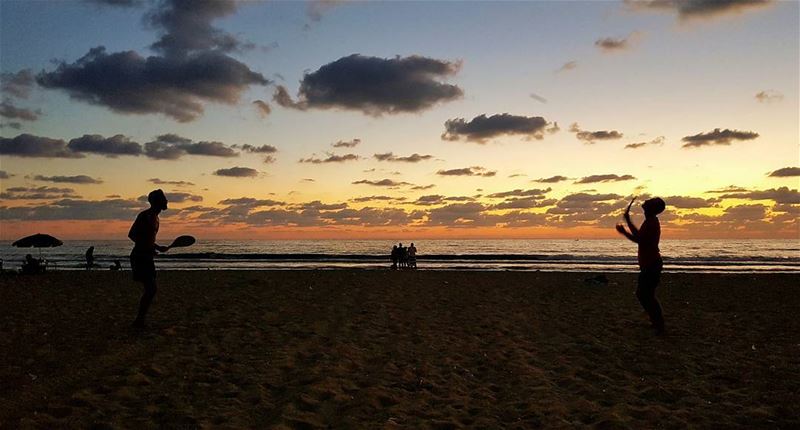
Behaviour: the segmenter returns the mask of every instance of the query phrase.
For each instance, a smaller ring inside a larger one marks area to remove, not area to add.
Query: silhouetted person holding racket
[[[636,197],[634,197],[624,212],[624,218],[630,232],[626,231],[624,225],[620,224],[616,226],[617,231],[625,236],[630,240],[638,244],[638,260],[640,271],[636,295],[642,306],[648,314],[657,335],[664,335],[665,329],[662,309],[655,295],[655,290],[659,283],[663,264],[659,249],[660,231],[660,222],[656,216],[665,210],[665,202],[660,198],[653,198],[645,201],[642,205],[645,215],[645,220],[638,230],[630,219],[630,209]]]
[[[137,316],[133,324],[134,327],[140,328],[144,327],[145,315],[156,293],[156,274],[154,259],[156,252],[166,252],[170,248],[156,244],[156,238],[159,228],[159,213],[167,208],[167,199],[162,190],[158,189],[149,193],[148,200],[150,208],[139,213],[130,230],[128,236],[135,244],[130,257],[133,279],[144,284],[144,292],[141,298]]]

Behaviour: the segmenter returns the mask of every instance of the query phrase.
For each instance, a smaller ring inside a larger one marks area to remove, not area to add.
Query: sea
[[[562,271],[637,272],[636,246],[622,239],[604,240],[545,240],[541,239],[467,240],[416,240],[418,270]],[[221,270],[390,269],[390,251],[394,242],[387,240],[199,240],[192,247],[173,249],[156,257],[157,268],[171,270]],[[720,240],[663,240],[660,247],[667,272],[751,273],[760,272],[800,273],[800,240]],[[115,260],[119,260],[124,270],[128,270],[131,242],[124,240],[73,240],[55,248],[36,249],[12,247],[10,241],[0,242],[0,254],[4,269],[18,269],[26,253],[46,259],[52,270],[85,270],[84,254],[89,246],[94,246],[95,263],[98,269],[108,270]]]

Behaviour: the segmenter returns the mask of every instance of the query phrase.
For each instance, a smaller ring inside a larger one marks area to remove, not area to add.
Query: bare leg
[[[139,327],[143,327],[144,325],[145,317],[149,307],[152,302],[157,290],[155,279],[144,281],[144,292],[141,298],[138,313],[136,319],[133,324],[134,326]]]

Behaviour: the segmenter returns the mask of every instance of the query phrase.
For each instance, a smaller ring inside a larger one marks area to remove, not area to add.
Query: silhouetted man
[[[663,264],[659,249],[660,231],[660,222],[656,216],[665,210],[665,202],[659,198],[653,198],[645,201],[642,205],[645,215],[645,220],[639,229],[635,227],[630,218],[630,209],[635,199],[634,196],[623,215],[630,232],[626,231],[624,225],[618,224],[615,229],[630,240],[638,244],[638,260],[640,271],[636,293],[637,298],[649,316],[657,335],[664,335],[665,328],[662,309],[654,294],[658,285]]]
[[[169,248],[156,244],[156,238],[159,228],[159,220],[158,216],[161,211],[166,210],[168,201],[162,190],[158,189],[151,192],[148,196],[150,208],[139,213],[130,230],[128,236],[135,244],[130,257],[133,279],[144,284],[144,292],[141,298],[138,313],[133,326],[139,328],[144,327],[145,315],[156,293],[156,272],[154,262],[155,251],[166,252]]]
[[[90,246],[87,250],[85,254],[86,262],[86,266],[87,270],[91,270],[91,269],[94,265],[94,258],[93,254],[94,248],[93,246]]]

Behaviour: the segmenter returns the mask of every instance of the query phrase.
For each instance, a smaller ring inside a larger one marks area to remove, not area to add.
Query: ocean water
[[[604,240],[428,240],[416,241],[418,269],[459,270],[521,270],[631,272],[636,271],[636,245],[622,239]],[[242,241],[220,240],[199,240],[195,245],[185,248],[177,248],[156,257],[157,268],[178,270],[236,269],[337,269],[346,268],[369,269],[386,269],[391,265],[389,255],[393,242],[386,240],[262,240]],[[800,240],[663,240],[660,247],[665,263],[665,271],[722,272],[800,272]],[[89,246],[95,246],[95,263],[107,270],[114,260],[120,260],[124,269],[129,269],[128,257],[132,243],[126,240],[96,241],[66,241],[63,246],[41,250],[41,254],[58,270],[76,270],[85,268],[84,253]],[[40,249],[13,248],[10,242],[0,242],[0,253],[5,269],[18,268],[27,252],[37,256]]]

